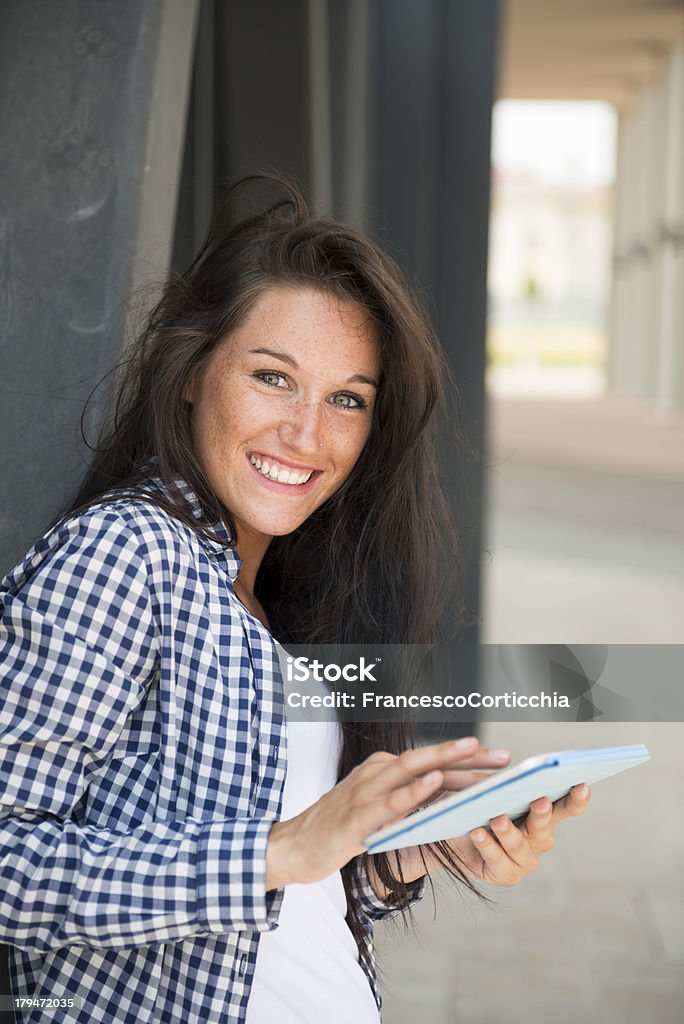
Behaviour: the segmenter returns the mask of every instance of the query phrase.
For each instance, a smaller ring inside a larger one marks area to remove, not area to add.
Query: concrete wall
[[[178,161],[184,126],[187,70],[193,43],[194,0],[63,0],[58,5],[48,0],[8,0],[4,4],[0,59],[0,269],[0,317],[2,324],[2,400],[0,408],[2,503],[0,514],[0,570],[4,573],[25,551],[74,490],[87,453],[79,437],[80,412],[91,389],[119,358],[127,314],[126,303],[144,260],[163,263],[175,206]],[[93,440],[102,410],[101,396],[92,403],[85,420],[86,432]],[[170,79],[175,90],[174,104],[164,106]]]
[[[610,385],[616,393],[644,398],[663,410],[684,409],[684,39],[671,50],[653,78],[641,89],[632,105],[620,114],[618,164],[616,191],[615,258],[611,327]]]

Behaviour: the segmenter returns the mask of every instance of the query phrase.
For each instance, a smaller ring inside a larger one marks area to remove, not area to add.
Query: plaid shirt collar
[[[235,548],[235,541],[228,527],[223,521],[219,520],[211,525],[210,530],[218,538],[215,542],[201,532],[196,534],[198,541],[212,558],[222,561],[232,582],[237,578],[241,570],[242,562]],[[168,484],[159,475],[152,475],[157,461],[155,457],[147,465],[151,472],[148,482],[169,501],[174,501],[179,493],[188,506],[194,518],[200,520],[204,513],[199,499],[186,480],[179,475],[174,475]]]

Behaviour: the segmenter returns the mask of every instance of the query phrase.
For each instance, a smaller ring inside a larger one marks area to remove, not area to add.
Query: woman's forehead
[[[318,289],[274,286],[260,295],[239,327],[224,339],[225,353],[228,358],[278,353],[283,363],[310,370],[326,368],[332,371],[376,377],[379,372],[379,349],[375,325],[367,312],[358,303]]]

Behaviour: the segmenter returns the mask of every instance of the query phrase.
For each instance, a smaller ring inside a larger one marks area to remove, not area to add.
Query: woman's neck
[[[267,628],[270,632],[270,625],[265,611],[262,605],[252,592],[247,592],[240,582],[240,576],[234,581],[234,590],[236,595],[245,608]]]
[[[254,591],[258,571],[272,538],[268,536],[250,531],[243,528],[238,530],[236,549],[241,562],[240,572],[234,583],[235,592],[241,602],[247,610],[264,624],[266,628],[270,629],[267,617],[263,607],[256,597]]]

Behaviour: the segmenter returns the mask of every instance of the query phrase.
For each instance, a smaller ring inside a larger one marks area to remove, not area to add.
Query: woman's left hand
[[[587,807],[590,797],[590,788],[584,784],[573,787],[568,795],[552,804],[546,796],[533,802],[529,813],[523,823],[517,826],[506,816],[500,816],[491,820],[491,832],[479,827],[468,835],[449,841],[449,845],[459,857],[464,867],[475,879],[504,887],[515,885],[539,866],[539,858],[554,846],[553,829],[560,820],[581,815]]]
[[[515,885],[539,866],[539,858],[554,846],[553,830],[559,821],[581,815],[587,807],[590,797],[590,788],[584,784],[574,787],[567,796],[553,803],[546,797],[534,801],[524,822],[516,826],[505,815],[491,820],[491,833],[483,828],[474,829],[470,834],[449,840],[449,845],[459,859],[464,870],[476,880],[504,887]],[[449,792],[460,791],[488,776],[490,770],[503,768],[510,760],[510,751],[480,748],[472,758],[460,761],[454,769],[445,768],[442,788],[429,799],[430,803]],[[398,851],[405,881],[411,881],[425,874],[426,866],[430,872],[444,868],[440,860],[424,848],[413,846]],[[379,894],[387,893],[372,872],[374,886]],[[394,760],[395,755],[386,754],[388,761]]]

